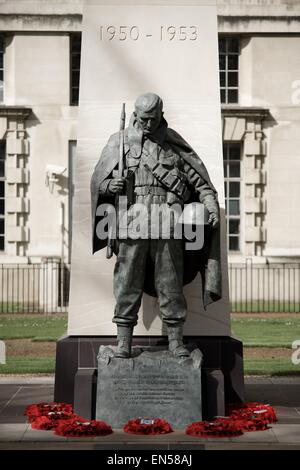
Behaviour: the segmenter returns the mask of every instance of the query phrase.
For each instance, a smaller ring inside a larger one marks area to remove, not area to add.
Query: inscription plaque
[[[159,351],[137,347],[133,348],[133,357],[129,359],[113,358],[114,347],[100,346],[98,358],[98,374],[96,418],[107,422],[115,428],[121,428],[129,419],[140,418],[147,418],[151,419],[158,418],[166,419],[173,427],[182,428],[194,421],[202,420],[201,399],[201,366],[202,358],[201,353],[197,348],[191,353],[191,357],[183,360],[176,358],[167,351]]]

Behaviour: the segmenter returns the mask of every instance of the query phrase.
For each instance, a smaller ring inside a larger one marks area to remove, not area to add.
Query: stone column
[[[266,206],[265,193],[266,187],[265,166],[266,146],[264,140],[264,135],[262,131],[262,116],[256,116],[252,118],[248,118],[246,125],[244,144],[244,164],[245,186],[245,199],[244,203],[245,211],[245,256],[261,256],[266,239],[265,218]]]
[[[28,217],[29,207],[29,203],[27,195],[29,180],[28,160],[29,154],[29,140],[28,142],[25,126],[25,120],[30,115],[31,109],[12,106],[5,107],[1,105],[0,110],[0,118],[2,122],[2,138],[6,140],[6,153],[7,155],[6,168],[6,251],[7,255],[16,256],[24,256],[29,239],[29,234],[26,226]]]

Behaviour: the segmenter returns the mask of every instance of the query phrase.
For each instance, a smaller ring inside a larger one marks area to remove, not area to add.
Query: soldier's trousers
[[[128,239],[119,241],[119,251],[114,272],[114,293],[116,300],[116,305],[114,315],[113,322],[119,325],[133,326],[137,325],[138,313],[141,304],[145,275],[147,256],[151,256],[154,266],[155,289],[157,293],[160,312],[163,322],[169,325],[176,325],[185,321],[187,310],[186,302],[183,292],[183,259],[182,240],[176,239],[159,239],[155,240],[151,239],[143,239],[135,240]]]

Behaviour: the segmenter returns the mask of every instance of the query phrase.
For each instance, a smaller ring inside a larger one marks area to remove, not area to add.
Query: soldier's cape
[[[212,229],[206,225],[204,234],[205,238],[203,248],[196,251],[185,249],[185,240],[183,240],[184,258],[184,284],[190,283],[196,276],[199,271],[202,279],[202,294],[204,307],[222,298],[220,248],[220,228]],[[107,240],[100,240],[96,234],[97,224],[101,218],[96,215],[97,207],[103,203],[115,205],[115,196],[103,196],[99,194],[99,188],[101,183],[110,176],[111,172],[117,167],[119,159],[119,131],[111,136],[107,144],[103,150],[100,158],[94,170],[91,180],[91,194],[93,253],[107,246]],[[154,137],[155,141],[160,144],[167,143],[174,151],[178,155],[191,165],[194,170],[204,179],[213,191],[217,201],[217,192],[213,185],[203,162],[186,141],[176,132],[168,127],[167,123],[164,118]],[[135,125],[135,119],[133,114],[129,126],[124,131],[124,152],[125,156],[130,150],[130,156],[134,158],[140,158],[142,151],[142,134]],[[144,292],[152,296],[156,296],[154,284],[154,266],[149,256],[144,285]],[[192,190],[190,198],[185,204],[199,200],[199,196]]]

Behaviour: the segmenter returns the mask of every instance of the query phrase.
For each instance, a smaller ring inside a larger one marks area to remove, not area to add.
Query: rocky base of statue
[[[175,428],[183,428],[194,421],[202,421],[202,408],[201,375],[202,353],[197,348],[192,351],[190,357],[182,357],[176,358],[169,350],[138,346],[133,347],[131,357],[126,359],[115,357],[115,346],[100,346],[98,357],[98,376],[96,400],[96,419],[108,422],[115,428],[122,428],[129,419],[138,418],[152,419],[157,418],[165,419]]]
[[[185,336],[184,341],[190,352],[196,348],[200,349],[203,353],[204,360],[201,371],[202,381],[202,409],[203,419],[210,419],[216,416],[225,415],[225,403],[235,403],[245,401],[244,386],[243,355],[243,347],[241,342],[234,338],[229,337],[211,336]],[[116,336],[96,336],[92,337],[64,336],[57,341],[54,397],[54,401],[69,403],[74,406],[78,414],[88,419],[95,419],[96,395],[98,368],[98,362],[97,358],[100,346],[110,347],[117,346]],[[157,350],[168,350],[168,338],[164,336],[133,336],[133,348],[138,346],[144,349],[150,347]]]

